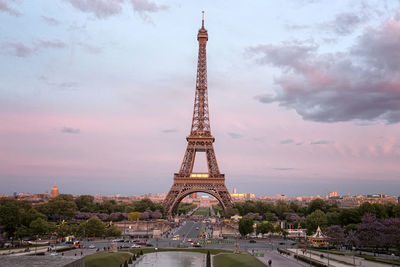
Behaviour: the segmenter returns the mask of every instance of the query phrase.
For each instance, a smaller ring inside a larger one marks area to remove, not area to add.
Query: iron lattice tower
[[[208,39],[208,33],[204,26],[204,12],[202,13],[202,26],[199,30],[197,37],[199,44],[196,85],[194,105],[192,122],[190,134],[187,138],[187,146],[183,160],[179,172],[174,174],[174,182],[168,194],[163,203],[164,211],[169,216],[177,212],[178,206],[182,199],[188,195],[197,192],[205,192],[215,197],[220,203],[224,209],[232,206],[232,200],[228,191],[225,185],[225,175],[220,173],[217,162],[213,145],[215,138],[211,135],[211,131],[209,115],[208,101],[206,47]],[[196,156],[196,152],[205,152],[208,166],[208,173],[193,173],[193,167]]]

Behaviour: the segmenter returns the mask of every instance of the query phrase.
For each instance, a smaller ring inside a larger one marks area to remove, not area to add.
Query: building
[[[58,196],[59,195],[59,191],[57,187],[56,183],[55,183],[50,193],[50,198],[54,198]]]

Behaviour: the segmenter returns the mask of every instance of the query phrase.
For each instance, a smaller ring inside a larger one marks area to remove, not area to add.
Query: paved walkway
[[[262,257],[258,256],[256,257],[267,266],[268,266],[268,262],[270,259],[272,263],[271,266],[274,267],[303,267],[308,266],[301,262],[297,262],[294,258],[288,256],[280,255],[277,251],[267,250],[258,249],[254,250],[254,253],[258,255],[263,254]],[[247,251],[251,254],[252,254],[252,250]]]
[[[329,253],[329,266],[338,267],[360,266],[365,267],[386,267],[393,266],[390,264],[378,263],[376,262],[368,261],[364,259],[359,257],[347,256],[343,256]],[[312,251],[311,256],[312,259],[322,262],[328,265],[328,253],[316,251]],[[296,254],[296,249],[287,249],[294,254]],[[304,256],[309,257],[310,255],[308,251],[304,254]],[[300,249],[298,251],[299,255],[303,255],[303,254]],[[323,256],[323,258],[320,257],[321,253]]]

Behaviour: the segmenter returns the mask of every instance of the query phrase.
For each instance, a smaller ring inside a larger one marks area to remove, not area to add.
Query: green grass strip
[[[236,266],[245,267],[263,267],[267,266],[254,257],[246,253],[242,253],[244,254],[220,254],[215,256],[214,259],[214,267],[238,267]]]
[[[89,255],[85,257],[85,266],[88,267],[118,267],[131,257],[131,254],[127,252],[101,252],[95,254]]]

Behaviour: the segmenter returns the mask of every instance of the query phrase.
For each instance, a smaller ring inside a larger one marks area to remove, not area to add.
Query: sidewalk
[[[393,266],[390,264],[378,263],[376,262],[368,261],[364,259],[359,257],[347,256],[343,256],[329,253],[329,266],[342,267],[356,266],[369,267],[386,267]],[[312,251],[311,256],[312,259],[322,262],[327,265],[328,265],[328,253],[324,252],[314,251]],[[303,255],[302,251],[298,248],[298,255],[307,256],[305,257],[310,257],[309,251],[308,251]],[[292,255],[296,255],[296,249],[289,249],[287,250],[294,254]],[[321,253],[323,256],[323,258],[320,257]]]

